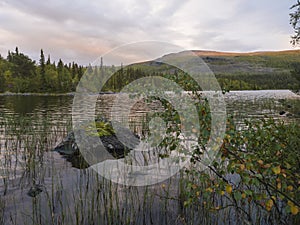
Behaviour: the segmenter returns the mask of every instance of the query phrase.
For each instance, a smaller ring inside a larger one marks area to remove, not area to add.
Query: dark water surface
[[[181,207],[174,200],[167,201],[156,198],[165,193],[159,186],[149,187],[149,191],[155,189],[156,197],[143,197],[148,190],[144,188],[133,188],[129,190],[121,186],[111,184],[95,175],[90,169],[81,170],[74,168],[59,154],[51,151],[67,134],[72,129],[72,110],[73,96],[69,95],[56,96],[14,95],[0,95],[0,224],[92,224],[91,220],[100,222],[96,224],[121,224],[120,221],[126,220],[139,224],[184,224],[178,216]],[[243,130],[243,120],[250,118],[261,118],[267,116],[288,121],[300,121],[300,112],[293,104],[300,101],[300,97],[289,91],[283,90],[276,91],[238,91],[227,93],[225,99],[227,106],[227,114],[233,116],[234,120],[239,127]],[[142,125],[147,112],[152,110],[151,106],[139,103],[132,112],[130,119],[130,128],[137,133],[142,133]],[[110,111],[115,95],[111,93],[99,96],[97,106],[97,114],[101,114],[110,119]],[[178,185],[171,185],[172,181],[167,183],[171,193],[177,193]],[[218,218],[210,217],[214,224],[227,224],[226,218],[222,223]],[[194,225],[199,221],[196,216],[194,220]],[[147,200],[151,203],[140,205]],[[95,195],[94,189],[100,189]],[[123,118],[117,118],[121,123]],[[110,220],[116,217],[115,222]],[[97,198],[98,203],[93,202]],[[76,201],[81,198],[85,200]],[[120,193],[117,197],[115,193]],[[170,209],[166,211],[166,207]]]

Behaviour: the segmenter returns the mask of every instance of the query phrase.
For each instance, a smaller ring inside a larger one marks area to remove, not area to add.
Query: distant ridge
[[[214,51],[196,50],[192,50],[192,52],[193,52],[199,56],[250,56],[269,55],[284,55],[288,54],[289,55],[300,54],[300,49],[296,49],[294,50],[290,50],[272,51],[265,51],[247,52],[224,52]]]

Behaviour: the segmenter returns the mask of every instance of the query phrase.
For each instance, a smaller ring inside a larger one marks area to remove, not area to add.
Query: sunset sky
[[[180,1],[176,0],[165,1],[157,0],[113,0],[109,1],[99,0],[51,0],[47,1],[21,0],[0,0],[0,54],[6,58],[8,49],[14,50],[17,45],[22,53],[23,52],[36,60],[39,58],[40,49],[43,48],[46,55],[50,54],[53,61],[62,58],[65,63],[73,61],[86,65],[113,48],[128,43],[149,40],[163,41],[178,45],[186,49],[247,52],[252,51],[293,49],[290,43],[290,37],[293,33],[289,20],[290,6],[294,4],[296,0],[205,0]]]

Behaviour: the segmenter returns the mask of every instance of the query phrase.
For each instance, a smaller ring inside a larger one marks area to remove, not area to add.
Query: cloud
[[[257,0],[248,1],[244,0],[233,0],[224,2],[224,0],[195,0],[185,1],[173,0],[169,1],[151,0],[140,1],[134,0],[121,1],[121,0],[108,1],[92,0],[88,1],[80,0],[54,0],[50,1],[18,0],[0,0],[0,54],[5,55],[8,49],[14,49],[16,45],[27,54],[38,59],[40,48],[44,49],[45,53],[49,52],[54,60],[61,58],[65,61],[75,61],[85,65],[91,62],[99,56],[119,45],[137,41],[152,40],[164,41],[177,44],[187,49],[205,49],[231,51],[276,50],[291,48],[288,37],[293,33],[289,23],[289,7],[295,2],[291,0],[286,1],[278,0],[267,0],[263,1]]]

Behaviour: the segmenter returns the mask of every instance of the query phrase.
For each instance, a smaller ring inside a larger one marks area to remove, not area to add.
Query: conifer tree
[[[44,54],[42,49],[41,48],[40,58],[40,62],[39,60],[40,65],[40,69],[41,81],[41,90],[44,91],[46,90],[46,86],[44,85],[46,85],[45,72],[45,59]]]
[[[50,65],[51,63],[50,55],[48,55],[48,59],[47,60],[46,65]]]

